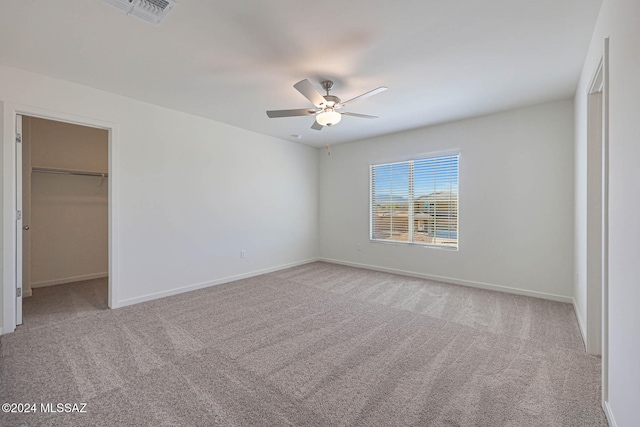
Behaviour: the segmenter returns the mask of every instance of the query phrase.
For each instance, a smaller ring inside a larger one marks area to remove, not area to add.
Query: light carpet
[[[25,324],[0,340],[0,402],[44,403],[86,403],[86,413],[0,414],[0,424],[7,426],[91,425],[96,426],[506,426],[607,426],[600,404],[600,359],[585,353],[572,307],[567,304],[318,262],[286,270],[115,310],[106,309],[106,280],[97,280],[34,290],[34,296],[24,299]]]

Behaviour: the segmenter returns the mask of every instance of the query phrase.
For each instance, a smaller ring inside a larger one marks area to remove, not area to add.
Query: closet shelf
[[[101,177],[105,178],[109,176],[107,172],[93,171],[84,170],[68,169],[60,168],[38,167],[33,166],[32,169],[32,173],[44,173],[57,174],[68,175],[91,176]]]

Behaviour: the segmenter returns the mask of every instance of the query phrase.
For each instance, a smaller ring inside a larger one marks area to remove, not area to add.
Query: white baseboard
[[[61,284],[94,279],[108,277],[108,272],[104,272],[100,273],[97,273],[86,275],[63,278],[45,281],[37,282],[31,284],[31,288],[36,288],[56,285]]]
[[[581,317],[574,298],[572,298],[572,303],[576,316],[581,334],[586,349],[587,337],[587,333],[584,320]]]
[[[608,422],[610,427],[617,427],[617,425],[612,411],[608,401],[604,401],[604,411]]]
[[[254,271],[205,282],[195,284],[160,292],[149,294],[139,297],[118,301],[118,307],[123,307],[149,301],[170,296],[192,291],[243,279],[261,275],[318,261],[318,258],[314,258],[305,260]]]
[[[0,335],[1,337],[4,333],[3,329],[4,328],[0,327]]]
[[[24,297],[28,297],[32,296],[32,289],[24,290],[24,287],[23,290],[22,296]]]
[[[498,285],[439,276],[396,269],[376,266],[372,265],[348,262],[327,258],[319,258],[319,261],[355,267],[401,275],[455,284],[477,288],[533,297],[567,303],[572,303],[572,297],[534,291],[526,290]]]

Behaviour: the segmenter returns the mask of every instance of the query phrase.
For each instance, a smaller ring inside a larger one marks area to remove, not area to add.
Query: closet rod
[[[84,171],[78,170],[63,169],[47,168],[37,167],[33,167],[31,172],[42,173],[60,174],[67,175],[92,176],[107,178],[109,173],[105,172]]]

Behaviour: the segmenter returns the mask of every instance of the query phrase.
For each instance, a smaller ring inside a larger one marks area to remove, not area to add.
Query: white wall
[[[3,283],[12,278],[10,269],[13,219],[11,187],[13,144],[11,137],[10,109],[15,103],[66,115],[111,123],[116,127],[112,149],[116,152],[110,178],[117,200],[109,200],[115,209],[112,219],[118,223],[119,234],[113,236],[112,241],[117,247],[118,275],[110,278],[118,289],[117,305],[123,305],[314,259],[318,256],[317,224],[318,208],[318,151],[303,145],[257,134],[227,125],[78,85],[7,67],[0,67],[0,101],[4,101],[3,156]],[[240,250],[245,250],[248,258],[240,260]]]
[[[515,292],[569,301],[572,295],[573,237],[573,104],[568,100],[519,109],[489,116],[375,138],[333,147],[330,156],[320,155],[320,257],[352,264],[361,264],[479,286],[510,289]],[[369,164],[408,159],[445,150],[460,150],[459,251],[407,245],[398,245],[369,242]]]
[[[640,3],[636,0],[604,0],[576,94],[575,105],[576,129],[576,164],[582,172],[577,177],[577,191],[586,195],[586,153],[587,148],[586,127],[587,100],[585,95],[593,73],[602,54],[605,37],[610,37],[609,154],[609,300],[608,395],[607,410],[617,426],[623,427],[640,425],[640,365],[638,361],[640,353],[640,286],[638,286],[640,274],[640,200],[640,168],[638,164],[640,157],[640,79],[640,27],[638,23],[640,15]],[[584,246],[585,237],[576,235],[576,254],[583,254],[586,250]],[[586,292],[586,285],[580,281],[576,286],[576,296]],[[581,206],[575,207],[579,216]]]
[[[33,173],[31,177],[31,212],[30,231],[24,237],[30,237],[30,254],[31,286],[36,287],[106,276],[108,271],[108,179],[88,176]],[[108,131],[101,129],[25,116],[23,120],[23,131],[26,123],[30,129],[31,160],[34,167],[41,167],[104,172],[108,172]],[[23,278],[23,288],[27,289],[28,284]]]

